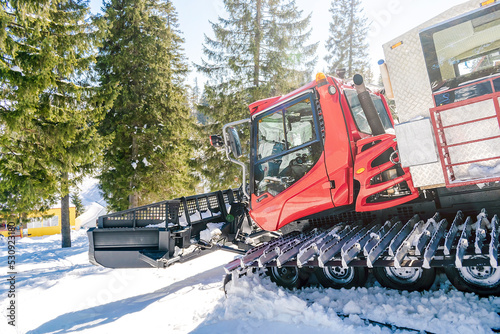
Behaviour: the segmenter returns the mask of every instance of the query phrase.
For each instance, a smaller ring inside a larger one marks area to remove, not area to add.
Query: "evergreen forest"
[[[331,13],[330,39],[321,41],[312,39],[311,14],[299,9],[295,0],[223,0],[225,13],[210,23],[211,31],[205,33],[202,62],[190,64],[183,48],[185,43],[173,0],[103,0],[100,14],[92,15],[88,0],[0,0],[0,214],[3,221],[23,222],[32,215],[42,213],[60,200],[62,211],[62,247],[71,247],[68,212],[71,198],[80,211],[84,210],[75,189],[84,177],[93,176],[99,180],[99,187],[110,211],[119,211],[163,200],[231,187],[239,187],[242,181],[240,167],[227,161],[224,152],[211,146],[207,136],[221,133],[224,124],[248,117],[248,106],[255,101],[286,94],[314,79],[314,67],[318,59],[318,45],[324,45],[327,51],[328,74],[334,75],[337,69],[344,68],[348,78],[358,72],[370,76],[366,37],[368,26],[360,0],[325,0],[325,9]],[[205,79],[203,84],[188,85],[187,79],[191,72]]]

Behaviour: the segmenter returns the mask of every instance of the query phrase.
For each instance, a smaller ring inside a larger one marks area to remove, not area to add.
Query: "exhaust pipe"
[[[385,130],[383,126],[370,94],[367,90],[365,86],[363,78],[360,74],[356,74],[353,78],[354,83],[355,87],[361,107],[365,114],[369,125],[371,129],[374,136],[384,134]]]

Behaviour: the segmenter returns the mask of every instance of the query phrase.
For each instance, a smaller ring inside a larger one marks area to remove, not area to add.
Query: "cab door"
[[[334,82],[332,78],[328,78],[328,82],[317,88],[318,92],[322,117],[324,126],[321,130],[324,134],[325,164],[330,185],[331,199],[335,208],[341,208],[353,204],[353,159],[354,141],[350,138],[349,119],[346,115],[349,111],[348,107],[342,104],[342,92]]]
[[[276,107],[255,116],[252,121],[252,143],[251,166],[251,216],[264,230],[276,230],[293,221],[309,215],[333,208],[330,192],[330,185],[325,168],[323,146],[321,139],[316,106],[316,97],[313,90],[308,90]]]

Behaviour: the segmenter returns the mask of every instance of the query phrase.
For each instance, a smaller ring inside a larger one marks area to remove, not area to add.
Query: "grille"
[[[369,223],[376,219],[376,216],[370,212],[359,212],[351,211],[336,215],[318,218],[310,220],[311,225],[315,227],[325,227],[334,225],[343,222],[349,222],[362,221],[365,223]]]

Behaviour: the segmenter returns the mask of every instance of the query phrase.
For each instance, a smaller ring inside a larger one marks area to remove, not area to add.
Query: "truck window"
[[[257,128],[257,152],[256,161],[254,165],[254,193],[258,196],[267,192],[275,196],[293,184],[305,175],[314,165],[320,157],[322,149],[316,131],[313,114],[313,107],[310,94],[308,97],[290,103],[261,117],[256,120]]]
[[[356,91],[350,89],[346,89],[345,93],[349,106],[357,127],[360,132],[367,134],[372,134],[371,128],[370,128],[364,112],[360,104]],[[394,133],[392,124],[387,111],[381,98],[377,95],[371,94],[371,96],[379,116],[386,132]]]
[[[264,117],[258,121],[258,153],[260,158],[265,158],[276,154],[284,150],[285,135],[283,125],[283,114],[282,110]]]
[[[500,75],[500,5],[496,4],[476,10],[467,15],[444,22],[419,32],[424,54],[428,75],[433,92],[439,93],[462,86],[466,87],[443,94],[434,95],[437,106],[492,93],[492,88],[490,82],[473,83],[493,75]]]

